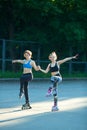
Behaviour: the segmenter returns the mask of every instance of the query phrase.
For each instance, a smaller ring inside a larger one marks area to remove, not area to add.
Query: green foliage
[[[6,72],[2,73],[4,72],[0,72],[0,78],[19,78],[21,76],[22,72],[15,72],[17,73],[8,71]]]
[[[0,0],[0,38],[9,39],[24,40],[28,40],[32,41],[39,42],[44,45],[45,45],[45,48],[49,46],[52,48],[56,49],[56,47],[59,48],[65,49],[65,46],[71,45],[71,41],[72,42],[74,47],[78,48],[78,50],[82,49],[82,51],[84,50],[84,46],[87,46],[87,43],[82,42],[87,40],[87,2],[86,0],[82,1],[84,0]],[[46,54],[48,51],[49,50],[45,50]],[[79,44],[76,44],[76,42],[79,42]],[[59,51],[58,48],[57,51]],[[53,46],[54,44],[54,48]]]
[[[0,78],[20,78],[20,77],[22,74],[22,72],[15,72],[17,73],[8,71],[4,73],[0,72]],[[74,72],[71,74],[64,73],[62,74],[63,78],[87,78],[87,73],[75,72]],[[35,79],[36,78],[50,78],[50,74],[48,73],[49,74],[44,74],[41,72],[35,72],[33,74]]]

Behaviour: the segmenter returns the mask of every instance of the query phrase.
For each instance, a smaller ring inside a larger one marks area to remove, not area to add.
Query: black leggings
[[[31,73],[26,73],[28,74],[23,74],[20,79],[20,93],[23,93],[24,91],[25,98],[25,102],[28,103],[29,103],[28,90],[28,81],[31,81],[33,77]]]

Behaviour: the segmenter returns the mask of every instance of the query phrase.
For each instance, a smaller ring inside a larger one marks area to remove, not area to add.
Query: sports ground
[[[32,109],[25,110],[21,110],[21,105],[24,104],[24,98],[20,99],[18,98],[19,90],[19,82],[18,80],[8,81],[0,81],[0,130],[46,130],[87,130],[87,80],[63,80],[63,81],[58,87],[58,100],[59,111],[55,112],[51,112],[51,108],[53,105],[53,97],[46,97],[45,95],[50,84],[49,80],[43,80],[45,79],[41,80],[32,81],[29,86],[29,91],[30,101],[32,108]]]

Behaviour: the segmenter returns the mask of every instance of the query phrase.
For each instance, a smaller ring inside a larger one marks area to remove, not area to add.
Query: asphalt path
[[[53,97],[46,97],[46,93],[49,86],[50,86],[50,82],[48,80],[44,80],[44,79],[40,81],[39,80],[35,81],[32,81],[29,85],[29,91],[30,103],[32,107],[32,109],[25,110],[21,110],[22,103],[23,105],[25,101],[24,97],[21,99],[20,100],[18,96],[19,94],[19,81],[0,81],[0,130],[46,130],[87,130],[87,80],[69,80],[65,81],[65,79],[58,87],[58,103],[59,111],[55,112],[52,112],[51,109],[53,105]]]

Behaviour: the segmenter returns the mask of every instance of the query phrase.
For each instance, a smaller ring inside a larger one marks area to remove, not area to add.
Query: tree
[[[14,39],[19,40],[27,40],[39,42],[49,48],[49,44],[51,49],[52,48],[57,49],[57,46],[65,50],[64,48],[70,46],[78,48],[78,50],[82,49],[83,52],[84,48],[84,45],[87,46],[87,43],[83,42],[87,40],[87,4],[86,0],[60,0],[0,0],[0,14],[2,14],[0,18],[0,27],[1,31],[0,34],[0,38]]]

